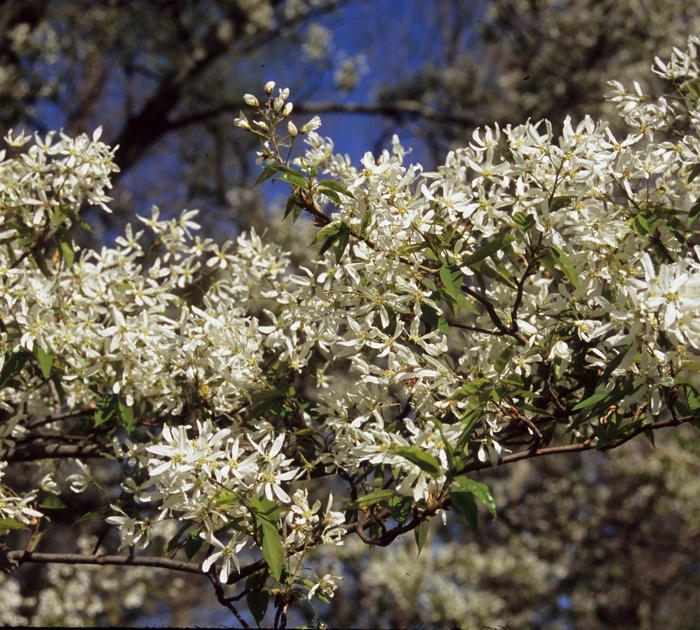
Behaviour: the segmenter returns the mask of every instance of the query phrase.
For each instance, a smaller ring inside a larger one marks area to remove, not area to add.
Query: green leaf
[[[418,557],[420,554],[426,545],[428,537],[429,529],[429,522],[426,518],[420,522],[420,523],[414,530],[414,534],[418,549]]]
[[[401,456],[416,465],[422,470],[435,477],[441,475],[443,471],[441,466],[437,459],[428,453],[417,447],[402,446],[390,449],[390,453]]]
[[[391,515],[398,523],[402,524],[406,523],[411,513],[412,501],[410,497],[405,497],[393,496],[388,503],[388,508]]]
[[[336,263],[340,263],[343,255],[348,245],[351,232],[349,226],[343,225],[340,230],[336,241],[335,242],[335,255]]]
[[[572,201],[575,200],[575,196],[559,196],[554,198],[553,198],[549,206],[549,211],[554,212],[571,204]]]
[[[496,518],[496,504],[487,485],[473,480],[466,477],[457,477],[454,480],[460,487],[470,492],[485,505],[491,514]]]
[[[133,407],[127,406],[124,400],[120,397],[118,400],[118,417],[122,426],[126,429],[127,432],[131,433],[135,427],[136,423],[135,420]]]
[[[469,397],[481,391],[486,387],[492,384],[492,380],[485,378],[480,378],[472,381],[452,394],[449,398],[451,400],[461,400]]]
[[[352,510],[365,507],[368,507],[390,499],[396,495],[395,491],[390,489],[380,489],[356,500],[348,504],[347,508]]]
[[[166,547],[166,555],[172,553],[179,543],[181,537],[185,532],[192,524],[188,522],[180,528],[176,534],[171,538]]]
[[[571,261],[565,253],[558,247],[552,244],[549,249],[557,265],[561,270],[575,289],[579,289],[580,285],[577,273]]]
[[[594,405],[608,397],[608,394],[598,393],[599,394],[594,394],[578,403],[574,408],[573,406],[573,411],[577,411]]]
[[[52,368],[53,356],[51,352],[47,350],[44,350],[41,346],[37,346],[37,358],[43,375],[46,380],[49,376]]]
[[[249,395],[251,402],[258,402],[266,400],[278,400],[286,398],[286,394],[284,391],[277,389],[272,390],[263,390],[255,392]]]
[[[245,588],[247,590],[252,590],[246,596],[246,601],[249,609],[254,618],[257,625],[261,627],[265,615],[269,604],[270,595],[268,590],[262,588],[265,575],[259,572],[247,577]]]
[[[0,518],[0,530],[4,529],[13,530],[29,530],[30,528],[26,525],[20,522],[13,519]]]
[[[354,195],[348,191],[346,187],[342,184],[334,180],[328,179],[323,179],[318,182],[318,186],[322,186],[349,197],[355,199]]]
[[[111,510],[110,505],[105,505],[90,511],[81,516],[74,521],[73,525],[76,525]]]
[[[335,221],[321,228],[316,234],[311,244],[314,244],[320,241],[329,237],[336,236],[342,227],[343,225],[340,221]]]
[[[509,231],[502,231],[497,234],[495,238],[480,248],[465,260],[464,263],[469,266],[493,255],[502,249],[508,244],[515,240],[515,238]]]
[[[291,213],[293,217],[293,223],[295,223],[301,213],[303,209],[301,205],[300,199],[297,193],[294,193],[288,198],[285,211],[283,218],[284,220]]]
[[[370,224],[371,224],[372,216],[371,210],[368,207],[364,212],[360,228],[360,233],[364,235],[366,232]],[[422,245],[421,247],[418,249],[422,249]]]
[[[300,173],[297,171],[290,170],[289,172],[286,172],[278,177],[275,181],[284,181],[294,186],[304,189],[308,188],[309,184],[308,180]]]
[[[188,560],[191,560],[201,547],[204,541],[200,536],[201,529],[197,529],[197,530],[189,533],[186,540],[184,548],[187,556]]]
[[[688,215],[687,226],[690,227],[696,220],[700,214],[700,197],[691,208]],[[700,164],[698,164],[697,167],[700,167]]]
[[[455,298],[461,291],[463,276],[461,269],[455,265],[451,265],[443,264],[440,269],[439,276],[448,294]]]
[[[492,267],[485,261],[480,261],[470,265],[471,269],[478,273],[477,278],[478,280],[481,274],[505,285],[515,289],[516,285],[512,279],[504,275]],[[483,278],[481,278],[480,285],[483,292],[484,288],[483,283]]]
[[[317,192],[324,195],[336,204],[336,206],[340,206],[342,202],[339,195],[335,192],[327,188],[319,188]]]
[[[261,521],[262,552],[265,559],[272,574],[279,583],[281,579],[284,559],[284,554],[280,535],[277,527],[272,525],[265,521]]]
[[[697,163],[692,166],[689,171],[688,178],[688,183],[691,183],[700,173],[700,163]]]
[[[278,505],[265,497],[259,498],[254,496],[251,500],[251,507],[256,517],[260,523],[260,533],[262,540],[262,549],[263,555],[273,575],[278,582],[280,581],[284,562],[284,554],[281,539],[277,525],[280,509]]]
[[[513,216],[514,223],[521,232],[526,233],[530,231],[536,224],[536,220],[534,216],[530,214],[525,214],[521,212],[516,212]]]
[[[281,164],[272,164],[265,167],[263,171],[253,186],[255,187],[269,179],[279,172],[290,173],[297,173],[293,169]]]
[[[637,234],[642,236],[650,234],[653,229],[649,224],[646,218],[642,213],[638,213],[635,217],[633,221],[633,226]]]
[[[453,504],[465,517],[471,526],[476,528],[478,524],[478,512],[474,495],[471,491],[456,489],[449,489],[449,495]]]
[[[102,397],[97,403],[94,416],[94,426],[97,427],[111,419],[118,410],[119,396],[115,394],[111,394]]]
[[[502,373],[505,368],[508,364],[512,356],[513,356],[514,350],[512,346],[508,346],[501,354],[494,363],[494,368],[498,374]]]
[[[422,314],[421,319],[433,330],[437,329],[447,335],[449,335],[451,331],[446,319],[442,314],[438,315],[437,311],[432,307],[428,305],[422,305]]]
[[[56,236],[60,249],[62,255],[68,268],[70,268],[74,262],[75,254],[73,248],[72,238],[69,231],[65,227],[61,226],[57,231]]]
[[[48,509],[62,509],[66,507],[65,503],[57,496],[49,496],[39,504],[39,508]]]
[[[281,509],[279,505],[263,496],[264,497],[253,497],[251,500],[251,507],[255,514],[256,518],[263,520],[276,527]]]
[[[2,371],[0,373],[0,388],[5,387],[23,368],[29,356],[29,354],[23,350],[20,350],[12,354],[6,352],[5,359]]]

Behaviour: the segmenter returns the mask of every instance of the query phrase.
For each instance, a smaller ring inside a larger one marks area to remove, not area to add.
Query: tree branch
[[[106,446],[94,443],[73,445],[67,444],[40,444],[36,443],[10,448],[0,456],[3,460],[10,463],[32,461],[44,459],[87,458],[94,458],[101,457],[105,450]]]
[[[160,557],[136,556],[105,555],[101,556],[97,555],[46,553],[31,552],[23,550],[16,550],[7,552],[7,557],[11,563],[20,565],[26,563],[85,565],[147,566],[153,568],[160,568],[200,575],[204,575],[201,563],[183,561]]]
[[[382,116],[396,118],[407,115],[438,122],[449,122],[459,124],[466,127],[477,126],[477,121],[471,117],[437,110],[417,101],[407,100],[400,100],[384,103],[366,104],[360,103],[320,102],[294,103],[294,113],[309,114],[328,114],[337,113],[357,115]],[[242,101],[237,101],[197,112],[174,120],[169,123],[169,129],[179,128],[206,121],[223,113],[236,112],[249,107]]]

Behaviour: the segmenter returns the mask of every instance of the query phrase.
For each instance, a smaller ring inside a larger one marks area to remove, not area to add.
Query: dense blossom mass
[[[264,98],[245,96],[254,113],[236,119],[240,127],[261,137],[262,181],[274,176],[292,186],[286,215],[312,217],[322,249],[309,267],[292,268],[287,254],[254,232],[222,244],[198,237],[197,211],[162,219],[158,208],[128,227],[112,248],[79,250],[69,230],[85,225],[79,213],[85,204],[107,208],[113,152],[94,136],[5,137],[9,147],[0,164],[0,324],[1,474],[15,461],[31,461],[36,444],[75,448],[78,470],[64,480],[77,493],[100,481],[96,469],[117,459],[124,477],[121,489],[104,489],[108,523],[118,527],[122,548],[147,549],[158,522],[177,523],[169,552],[185,546],[192,558],[203,541],[211,546],[202,566],[223,584],[236,580],[254,548],[262,550],[260,589],[282,588],[284,609],[295,598],[332,596],[338,577],[317,574],[301,562],[313,546],[342,544],[351,531],[370,544],[387,544],[404,531],[426,532],[426,520],[453,507],[475,519],[474,497],[494,509],[488,489],[464,474],[523,450],[534,452],[552,442],[609,448],[669,417],[678,424],[697,415],[700,399],[688,376],[700,367],[700,249],[694,237],[700,191],[700,120],[696,37],[685,52],[676,50],[669,63],[656,59],[654,71],[673,85],[675,94],[655,100],[613,81],[611,94],[632,133],[617,139],[603,122],[565,120],[560,138],[547,121],[477,130],[468,146],[453,150],[435,173],[411,163],[398,138],[379,157],[366,153],[359,167],[334,152],[332,141],[317,134],[318,117],[299,127],[290,122],[289,92],[267,83]],[[29,492],[0,488],[0,528],[34,527],[44,517],[37,498],[63,490],[49,473]],[[279,153],[302,135],[306,152],[289,162]],[[82,436],[77,445],[61,437]],[[283,120],[286,137],[275,129]]]

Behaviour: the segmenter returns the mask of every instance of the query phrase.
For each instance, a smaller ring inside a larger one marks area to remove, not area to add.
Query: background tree
[[[2,9],[5,125],[43,130],[62,125],[72,135],[104,123],[106,139],[122,146],[115,159],[122,170],[117,190],[116,219],[105,226],[114,229],[153,200],[174,210],[199,204],[215,226],[235,223],[238,228],[256,221],[249,208],[262,208],[260,201],[242,191],[258,176],[250,158],[257,145],[233,129],[233,119],[244,105],[242,94],[284,68],[280,59],[291,60],[288,76],[297,76],[303,54],[316,70],[328,65],[328,46],[323,47],[324,27],[302,30],[341,3],[309,4],[282,2],[183,3],[117,2],[97,9],[93,3],[67,2],[7,3]],[[328,100],[329,87],[317,84],[308,102],[295,100],[295,113],[334,112],[385,116],[380,142],[399,128],[425,141],[421,155],[435,163],[442,160],[447,147],[468,141],[472,127],[497,120],[504,123],[546,116],[560,122],[565,114],[595,113],[607,78],[648,77],[649,59],[682,42],[699,17],[693,3],[651,3],[645,7],[621,3],[486,3],[467,13],[462,3],[441,2],[411,6],[403,37],[414,42],[417,31],[425,35],[420,63],[394,58],[387,68],[408,67],[412,77],[389,82],[376,59],[390,59],[391,41],[370,37],[379,53],[361,48],[374,72],[375,92],[368,88],[366,101]],[[515,601],[512,594],[528,590],[514,587],[511,574],[503,572],[467,583],[451,577],[438,583],[460,588],[492,585],[479,600],[503,601],[476,618],[488,624],[496,617],[512,623],[536,610],[548,624],[585,619],[593,626],[636,615],[640,621],[660,619],[672,598],[674,615],[692,597],[697,558],[678,551],[693,540],[692,514],[685,510],[677,535],[657,546],[669,570],[663,585],[684,577],[689,597],[672,597],[670,588],[649,588],[636,603],[627,576],[639,570],[630,553],[618,556],[623,567],[617,579],[598,549],[610,539],[613,553],[620,538],[637,548],[657,540],[654,529],[633,529],[635,499],[627,509],[605,498],[611,480],[619,485],[621,472],[598,461],[592,468],[580,464],[583,483],[593,474],[600,491],[581,496],[565,521],[572,528],[553,550],[546,528],[561,501],[550,480],[561,473],[547,464],[533,465],[529,483],[503,479],[504,488],[549,488],[549,492],[527,492],[508,501],[497,524],[496,546],[492,530],[480,548],[502,559],[504,546],[543,575],[526,598]],[[685,452],[674,443],[663,445],[671,456],[651,481],[630,473],[647,465],[622,466],[640,503],[650,488],[665,488],[673,495],[689,492],[687,483],[674,482],[672,476],[686,473]],[[378,612],[402,590],[375,567],[358,573],[358,585]],[[431,606],[424,599],[400,600],[390,624],[412,623],[409,602],[420,601],[414,617],[421,620]],[[664,502],[646,501],[639,510],[664,531]],[[584,510],[595,514],[583,539],[574,517]],[[446,603],[430,620],[461,621]],[[365,11],[362,23],[373,24],[379,2],[352,10]],[[570,552],[564,541],[581,547],[573,571]],[[65,584],[87,583],[76,568]],[[610,601],[610,591],[628,603],[624,609]],[[330,31],[349,14],[337,13],[336,22],[323,22]],[[630,460],[649,460],[630,447]],[[539,523],[523,534],[522,522]],[[352,617],[338,617],[340,625],[352,624]],[[664,86],[652,81],[649,86],[661,94]],[[448,538],[466,535],[450,527]],[[577,482],[574,469],[570,488],[587,485]],[[295,45],[296,58],[282,53]],[[606,587],[614,577],[618,591]],[[613,519],[612,507],[625,518]],[[446,541],[445,554],[456,552]],[[52,576],[34,584],[50,584]]]

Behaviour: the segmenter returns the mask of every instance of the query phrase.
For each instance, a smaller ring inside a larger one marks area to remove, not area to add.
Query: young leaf
[[[119,396],[115,394],[111,394],[103,397],[97,403],[94,416],[94,426],[97,427],[112,418],[118,409]]]
[[[172,553],[179,543],[181,537],[185,532],[192,524],[188,522],[180,528],[176,534],[171,538],[166,547],[166,554]]]
[[[343,225],[340,221],[335,221],[321,228],[316,234],[312,243],[313,244],[318,242],[329,237],[336,236],[336,237]]]
[[[508,346],[501,354],[494,363],[494,368],[498,374],[502,373],[505,368],[508,364],[512,356],[514,351],[512,347]]]
[[[358,499],[348,504],[347,509],[356,509],[371,506],[391,498],[396,495],[395,491],[390,489],[381,489]]]
[[[577,411],[594,405],[604,399],[607,398],[608,394],[598,393],[600,394],[595,394],[578,403],[574,408],[573,406],[573,411]]]
[[[410,515],[412,500],[408,497],[393,496],[388,503],[388,508],[392,518],[401,524],[405,523]]]
[[[414,534],[418,549],[418,557],[425,546],[427,542],[429,530],[429,521],[425,518],[414,530]]]
[[[46,380],[49,377],[51,370],[53,360],[53,356],[51,352],[47,350],[44,350],[41,346],[37,346],[37,358],[43,375]]]
[[[134,412],[133,408],[126,405],[122,398],[118,398],[118,417],[122,426],[130,433],[132,432],[136,424],[134,416]]]
[[[201,529],[197,530],[189,533],[186,540],[185,545],[185,552],[187,556],[188,560],[191,560],[195,554],[199,551],[204,541],[199,534]]]
[[[327,188],[320,187],[317,192],[323,195],[332,200],[337,206],[340,206],[342,202],[339,195],[334,191]]]
[[[502,231],[492,240],[480,248],[464,261],[464,264],[469,266],[484,259],[493,255],[502,249],[508,244],[515,240],[515,238],[510,232]]]
[[[269,591],[263,588],[261,583],[266,577],[259,572],[248,577],[246,581],[245,589],[250,591],[246,596],[246,601],[249,609],[254,618],[257,625],[261,627],[265,615],[269,604]]]
[[[485,505],[489,511],[495,518],[496,514],[496,504],[487,485],[473,480],[466,477],[458,477],[453,480],[462,488],[469,491]]]
[[[72,239],[69,231],[65,227],[61,226],[57,231],[56,236],[60,249],[62,255],[66,263],[67,267],[71,267],[74,261],[75,256]]]
[[[449,489],[449,495],[453,504],[465,517],[471,526],[476,528],[478,524],[478,512],[474,496],[472,492],[466,490],[454,489]]]
[[[580,285],[576,270],[568,256],[559,248],[555,245],[550,245],[549,249],[557,265],[561,270],[575,289],[579,289]]]
[[[290,174],[297,174],[298,172],[290,168],[285,165],[279,164],[272,164],[265,167],[263,171],[253,186],[255,187],[269,179],[279,172]]]
[[[0,530],[4,529],[13,530],[28,530],[29,528],[28,526],[20,522],[13,519],[0,518]]]
[[[461,294],[461,290],[463,275],[461,269],[455,265],[449,265],[443,264],[440,269],[439,275],[442,282],[448,295],[455,297],[459,294]]]
[[[281,578],[284,560],[284,554],[280,535],[277,526],[272,524],[266,520],[261,520],[261,526],[262,548],[263,555],[275,579],[279,582]]]
[[[307,188],[309,183],[307,179],[303,175],[297,171],[293,171],[286,172],[278,177],[275,181],[284,181],[300,188]]]
[[[692,226],[700,214],[700,198],[698,198],[695,203],[691,208],[688,215],[687,224],[688,227]],[[700,165],[695,165],[700,167]]]
[[[51,495],[44,499],[39,505],[40,508],[45,509],[62,509],[66,507],[66,505],[59,497]]]
[[[334,180],[328,179],[323,179],[318,182],[318,186],[322,186],[349,197],[354,199],[354,195],[348,191],[346,187],[342,184]]]
[[[393,454],[398,455],[404,458],[418,466],[422,470],[433,476],[438,476],[443,472],[440,464],[436,458],[417,447],[400,446],[389,450]]]
[[[338,234],[338,238],[335,242],[335,253],[336,263],[340,263],[343,255],[348,245],[351,232],[349,226],[343,224]]]
[[[1,372],[0,373],[0,388],[4,387],[21,371],[29,356],[27,352],[21,350],[12,354],[6,353],[5,361]]]

